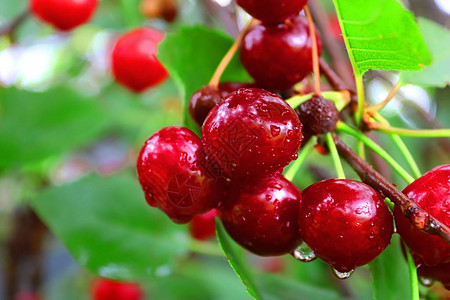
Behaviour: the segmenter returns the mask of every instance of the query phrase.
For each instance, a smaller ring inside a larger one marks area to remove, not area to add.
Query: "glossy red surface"
[[[216,171],[222,176],[233,178],[252,175],[261,177],[271,174],[287,165],[291,160],[296,159],[298,150],[302,139],[302,126],[295,112],[284,100],[272,93],[259,89],[241,89],[231,94],[211,110],[206,119],[202,128],[202,139],[209,163],[218,166]]]
[[[450,163],[434,168],[406,187],[403,191],[408,197],[426,211],[445,225],[450,226]],[[450,245],[440,238],[436,236],[427,234],[415,229],[408,219],[402,213],[399,208],[395,207],[394,214],[398,232],[406,243],[412,252],[421,259],[424,264],[432,266],[442,263],[450,263]]]
[[[237,0],[237,4],[240,6],[255,18],[256,18],[268,24],[274,24],[281,23],[287,18],[291,16],[296,15],[301,11],[306,4],[308,0]]]
[[[189,100],[188,107],[188,111],[191,117],[197,124],[201,127],[207,115],[211,110],[214,106],[222,100],[222,93],[218,88],[210,86],[204,86],[199,90],[194,93]]]
[[[91,293],[93,300],[144,300],[144,293],[139,285],[135,283],[123,282],[115,281],[107,279],[98,279],[93,282]]]
[[[303,198],[299,212],[299,227],[300,235],[317,256],[341,272],[348,272],[371,261],[379,255],[389,243],[393,232],[393,225],[392,216],[384,202],[383,197],[368,185],[357,181],[329,179],[314,184],[305,189],[302,194]]]
[[[158,43],[163,39],[163,33],[155,29],[149,28],[139,28],[127,33],[118,39],[114,47],[112,54],[112,69],[114,77],[118,82],[135,92],[140,92],[161,82],[167,78],[168,74],[166,70],[156,57]]]
[[[78,26],[87,22],[93,14],[97,6],[97,0],[63,0],[65,1],[57,0],[31,0],[30,6],[32,13],[45,22],[50,24],[60,30],[70,30]]]
[[[257,25],[250,29],[245,36],[242,44],[240,58],[245,68],[255,80],[257,85],[263,88],[273,91],[279,91],[288,89],[308,75],[312,70],[312,47],[307,19],[301,16],[297,16],[289,19],[283,23],[276,26],[266,26],[262,24]],[[321,51],[321,44],[319,36],[316,34],[318,43],[319,55]]]
[[[450,291],[450,263],[442,263],[435,266],[424,266],[418,267],[417,271],[419,276],[428,279],[439,281],[443,284],[446,289]]]
[[[215,208],[207,213],[199,216],[195,216],[189,223],[189,229],[190,233],[193,238],[201,241],[209,239],[215,237],[216,232],[215,231],[215,216],[219,215]]]
[[[301,199],[301,192],[296,186],[286,179],[281,174],[277,173],[267,178],[252,181],[240,182],[233,185],[226,200],[219,209],[220,215],[226,230],[235,241],[250,251],[258,255],[265,256],[273,256],[286,254],[291,252],[300,244],[301,240],[298,234],[297,219],[297,213]]]
[[[223,197],[224,188],[215,178],[208,176],[199,159],[201,140],[189,129],[174,126],[162,129],[155,133],[147,140],[140,153],[137,163],[138,178],[145,194],[146,199],[149,205],[158,207],[163,211],[176,223],[188,223],[194,216],[203,214],[214,208]]]

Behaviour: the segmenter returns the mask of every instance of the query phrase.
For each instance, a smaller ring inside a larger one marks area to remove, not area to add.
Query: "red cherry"
[[[93,300],[141,300],[144,298],[144,294],[140,286],[136,283],[124,282],[115,281],[107,279],[97,279],[93,283],[91,292]]]
[[[59,30],[70,30],[78,26],[87,22],[91,18],[97,6],[97,0],[31,0],[30,4],[31,12],[43,21],[52,25]]]
[[[216,209],[212,209],[212,210],[205,214],[199,216],[195,216],[189,223],[189,230],[193,238],[201,241],[209,239],[215,237],[215,216],[218,216],[218,213]]]
[[[305,189],[302,194],[302,201],[299,216],[299,223],[300,235],[317,256],[335,268],[338,272],[350,272],[358,266],[364,265],[378,256],[386,247],[389,243],[393,232],[393,226],[392,217],[381,195],[369,186],[358,181],[329,179],[314,184]]]
[[[308,0],[237,0],[237,4],[249,13],[249,14],[265,23],[270,24],[276,24],[281,23],[287,18],[291,16],[296,15],[301,11],[306,4]]]
[[[265,256],[274,256],[286,254],[292,251],[300,244],[301,240],[298,234],[297,219],[297,213],[301,199],[301,192],[296,186],[286,179],[279,173],[273,174],[273,176],[261,179],[236,183],[232,186],[226,201],[223,201],[222,205],[219,209],[221,219],[226,230],[235,241],[250,251],[258,255]]]
[[[443,284],[446,289],[450,291],[450,263],[442,263],[435,266],[425,266],[425,265],[418,267],[417,271],[419,276],[428,279],[439,281]]]
[[[297,16],[287,20],[283,23],[276,26],[267,26],[263,24],[259,24],[250,29],[246,34],[242,44],[240,58],[245,68],[255,80],[258,86],[273,91],[277,91],[289,89],[296,83],[305,78],[312,70],[312,44],[309,32],[308,21],[303,17]],[[321,51],[321,41],[316,33],[318,45],[319,56]]]
[[[405,188],[402,192],[423,209],[445,225],[450,226],[450,164],[445,164],[431,170]],[[413,253],[417,255],[425,265],[432,266],[442,263],[450,263],[450,245],[438,236],[430,235],[422,232],[415,228],[403,214],[399,208],[395,206],[394,214],[398,232]]]
[[[259,89],[239,89],[223,100],[211,110],[206,119],[202,128],[202,139],[208,160],[212,165],[217,164],[219,174],[230,178],[250,175],[259,177],[269,175],[279,170],[288,164],[291,160],[295,159],[302,139],[302,126],[295,112],[284,100],[272,93]]]
[[[147,140],[140,153],[137,163],[138,178],[144,191],[148,203],[152,206],[156,206],[166,213],[175,223],[186,223],[195,216],[203,214],[215,207],[222,198],[224,193],[223,186],[214,178],[207,175],[199,156],[201,153],[200,140],[191,130],[180,127],[168,127],[158,131]]]
[[[146,89],[158,84],[167,78],[168,74],[166,70],[156,57],[158,43],[164,38],[163,34],[158,30],[151,28],[138,28],[120,37],[114,47],[112,54],[112,69],[114,77],[118,82],[135,92],[141,92]]]

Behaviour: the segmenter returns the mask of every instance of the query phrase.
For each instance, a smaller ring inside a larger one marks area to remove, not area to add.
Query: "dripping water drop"
[[[337,270],[334,268],[332,268],[334,273],[337,278],[341,279],[345,279],[349,278],[354,271],[355,270],[352,270],[348,272],[341,272]]]
[[[310,262],[316,259],[317,258],[315,254],[309,247],[305,242],[302,242],[299,247],[296,248],[292,253],[292,254],[294,257],[296,259],[303,262]]]

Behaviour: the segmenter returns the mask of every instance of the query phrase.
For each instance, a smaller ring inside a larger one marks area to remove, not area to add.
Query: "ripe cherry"
[[[267,26],[263,24],[259,24],[250,29],[245,36],[241,48],[240,58],[245,68],[255,80],[257,85],[263,88],[273,91],[279,91],[288,89],[308,75],[312,70],[312,44],[309,32],[308,21],[303,17],[297,16],[287,20],[283,23],[276,26]],[[319,55],[321,51],[321,41],[316,33],[317,38]]]
[[[114,47],[112,54],[112,69],[114,77],[118,82],[135,92],[140,92],[161,82],[167,78],[168,74],[166,70],[156,57],[158,43],[163,39],[163,34],[158,30],[150,28],[138,28],[120,37]]]
[[[147,140],[140,153],[137,163],[138,178],[144,191],[147,202],[152,206],[156,206],[166,213],[175,223],[186,223],[195,216],[205,213],[217,206],[218,202],[222,199],[224,192],[223,186],[215,178],[208,176],[204,166],[199,159],[201,142],[199,138],[190,130],[182,127],[168,127],[158,131]]]
[[[306,136],[316,135],[334,131],[334,130],[339,119],[339,113],[334,103],[334,102],[325,99],[321,96],[313,96],[311,99],[301,104],[296,111],[303,125],[303,129]]]
[[[227,198],[219,209],[220,215],[226,230],[235,241],[250,251],[258,255],[265,256],[274,256],[286,254],[292,251],[300,244],[301,240],[298,234],[297,219],[297,213],[301,199],[301,192],[296,186],[286,179],[279,172],[272,176],[253,180],[245,181],[233,184]]]
[[[443,284],[446,289],[450,291],[450,263],[442,263],[435,266],[427,266],[425,265],[418,267],[417,271],[419,276],[426,279],[434,280],[439,281]]]
[[[263,176],[271,174],[287,165],[291,160],[295,159],[302,139],[302,126],[295,112],[284,100],[272,93],[259,89],[240,89],[231,94],[212,109],[202,127],[202,139],[208,161],[212,164],[217,164],[220,174],[231,178],[250,175]]]
[[[31,0],[30,7],[32,12],[43,21],[52,25],[57,29],[67,31],[87,22],[93,14],[97,6],[97,0],[63,0],[65,1],[57,0]]]
[[[215,216],[218,216],[218,213],[216,209],[212,209],[212,210],[200,216],[196,216],[190,221],[189,226],[189,230],[193,238],[201,241],[211,239],[209,238],[215,237]]]
[[[217,104],[225,97],[229,94],[240,88],[249,88],[253,85],[248,83],[230,82],[225,83],[221,83],[218,88],[213,86],[204,86],[199,90],[194,93],[191,97],[189,101],[188,107],[188,111],[192,119],[201,127],[207,115],[216,104]]]
[[[122,282],[99,278],[95,280],[92,286],[91,290],[92,300],[142,300],[144,297],[144,293],[141,288],[137,283]]]
[[[237,4],[249,13],[249,14],[267,24],[276,24],[281,23],[287,18],[291,16],[297,15],[303,8],[306,4],[308,0],[237,0]]]
[[[450,226],[450,164],[446,164],[435,168],[431,170],[405,188],[402,192],[423,209],[445,225]],[[432,266],[442,263],[450,263],[450,245],[438,236],[430,235],[422,232],[415,228],[403,214],[399,208],[395,206],[394,214],[398,232],[413,253],[420,258],[425,265]]]
[[[369,186],[358,181],[329,179],[314,184],[305,189],[302,194],[302,202],[299,212],[299,228],[301,237],[317,256],[335,268],[338,272],[350,272],[358,266],[364,265],[378,256],[389,243],[393,232],[393,224],[392,217],[381,195]]]

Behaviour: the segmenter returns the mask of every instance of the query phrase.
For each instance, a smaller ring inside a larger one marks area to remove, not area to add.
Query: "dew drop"
[[[268,194],[265,196],[266,201],[267,200],[268,201],[272,200],[272,196]]]
[[[428,287],[432,285],[434,282],[435,281],[429,278],[419,276],[419,280],[423,285]]]
[[[349,278],[354,271],[355,270],[352,270],[348,272],[341,272],[333,268],[332,268],[334,273],[337,278],[341,279],[345,279]]]
[[[273,125],[271,125],[270,128],[272,136],[276,137],[277,136],[279,135],[281,130],[279,126]]]
[[[296,160],[298,158],[298,154],[296,153],[291,156],[291,160]]]
[[[315,254],[309,247],[305,242],[301,242],[303,243],[293,251],[292,254],[294,257],[296,259],[303,262],[310,262],[316,259],[317,258]]]
[[[188,154],[185,152],[181,152],[180,157],[180,162],[181,164],[185,164],[187,162],[188,158]]]

